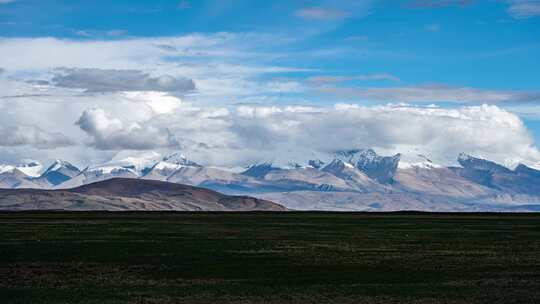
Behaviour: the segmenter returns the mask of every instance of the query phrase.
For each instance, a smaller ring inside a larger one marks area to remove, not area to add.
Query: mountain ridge
[[[425,211],[436,210],[462,210],[468,206],[470,210],[497,210],[512,209],[525,203],[531,205],[531,210],[536,210],[535,204],[540,204],[540,171],[522,164],[512,170],[494,162],[462,153],[457,158],[458,166],[443,166],[434,162],[428,157],[419,153],[413,156],[398,153],[392,156],[381,156],[371,149],[354,149],[335,152],[330,160],[305,160],[306,165],[277,166],[270,162],[262,162],[248,167],[243,171],[234,171],[200,165],[179,152],[160,158],[156,153],[146,153],[139,157],[122,155],[103,165],[93,166],[80,170],[66,162],[58,161],[39,177],[30,177],[18,170],[0,172],[0,188],[68,189],[114,178],[122,178],[164,181],[208,188],[228,194],[253,196],[272,199],[286,206],[302,206],[309,210],[321,205],[317,202],[326,201],[330,204],[332,196],[335,200],[329,209],[348,210],[370,210],[391,211],[418,208]],[[57,171],[66,180],[59,183],[47,175]]]

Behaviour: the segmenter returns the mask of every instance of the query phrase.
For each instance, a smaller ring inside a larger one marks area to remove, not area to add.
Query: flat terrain
[[[0,218],[0,303],[540,303],[540,215],[363,214],[323,213],[13,213],[1,213]]]

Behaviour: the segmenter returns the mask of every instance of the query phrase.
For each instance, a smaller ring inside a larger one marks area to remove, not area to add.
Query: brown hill
[[[207,189],[179,184],[152,180],[116,178],[71,189],[59,190],[17,189],[0,190],[0,210],[101,210],[118,211],[143,210],[212,211],[285,211],[284,206],[268,201],[245,196],[229,196]]]

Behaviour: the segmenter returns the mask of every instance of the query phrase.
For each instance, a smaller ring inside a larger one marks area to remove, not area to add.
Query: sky
[[[59,157],[81,166],[107,161],[119,153],[156,151],[164,154],[178,151],[203,164],[219,166],[242,166],[261,161],[303,161],[343,149],[372,148],[381,154],[422,153],[443,164],[453,164],[460,152],[491,159],[509,166],[519,163],[540,164],[540,23],[540,0],[298,0],[252,1],[246,0],[94,1],[0,0],[0,163],[17,164],[31,159],[46,163]]]

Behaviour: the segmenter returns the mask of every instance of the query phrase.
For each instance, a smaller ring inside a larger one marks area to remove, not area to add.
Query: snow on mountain
[[[43,167],[39,162],[33,161],[29,161],[16,166],[10,165],[0,165],[0,174],[5,173],[11,173],[16,169],[17,169],[26,175],[30,177],[38,177],[40,176],[43,169]]]
[[[520,174],[523,174],[532,176],[540,178],[540,170],[534,167],[531,167],[523,164],[519,164],[514,171]]]
[[[16,168],[15,166],[7,165],[0,165],[0,174],[8,173],[12,173],[15,169]]]
[[[185,167],[201,168],[202,166],[193,161],[189,160],[184,154],[177,152],[170,155],[163,157],[162,160],[156,163],[145,172],[144,173],[143,178],[148,179],[166,180],[175,173],[179,170]]]
[[[39,177],[40,180],[44,180],[51,184],[55,186],[63,183],[80,174],[82,172],[77,167],[66,161],[57,159],[53,164],[49,166],[45,172]]]
[[[113,159],[102,166],[103,171],[106,169],[111,170],[119,168],[129,169],[139,174],[144,170],[151,167],[156,163],[162,158],[161,154],[152,151],[150,152],[145,152],[133,154],[129,154],[125,152],[118,153]],[[111,171],[106,172],[111,174]]]
[[[161,161],[170,164],[186,166],[201,166],[195,162],[188,159],[187,159],[185,155],[179,152],[174,153],[164,157]]]
[[[429,156],[416,151],[410,151],[392,156],[381,156],[371,149],[352,149],[324,155],[307,155],[303,161],[294,158],[255,164],[242,171],[198,165],[179,152],[163,157],[156,152],[132,153],[120,153],[104,164],[89,167],[82,171],[65,161],[57,160],[40,176],[36,177],[41,170],[39,164],[30,162],[22,166],[0,165],[0,188],[37,188],[48,189],[71,188],[116,177],[159,180],[192,185],[241,195],[252,194],[262,198],[267,194],[276,194],[281,202],[290,207],[301,206],[316,210],[324,200],[324,208],[330,209],[347,207],[347,210],[361,210],[365,207],[375,210],[399,210],[407,204],[413,210],[418,207],[422,210],[439,210],[438,201],[451,211],[459,205],[467,210],[479,210],[492,203],[512,205],[540,204],[540,171],[531,166],[521,165],[512,170],[493,162],[463,154],[457,157],[461,167],[443,165],[432,160]]]
[[[153,152],[132,153],[128,152],[120,152],[108,162],[98,165],[89,167],[85,170],[85,174],[90,177],[97,178],[101,176],[120,177],[124,177],[133,175],[136,176],[140,176],[144,174],[144,171],[148,170],[158,162],[160,161],[162,157],[159,153]]]
[[[398,165],[398,169],[404,169],[404,170],[413,168],[430,169],[439,168],[443,167],[443,166],[432,161],[432,159],[427,156],[423,154],[409,153],[401,154],[401,158]]]
[[[401,154],[397,154],[393,156],[379,156],[373,149],[355,149],[351,150],[337,151],[335,154],[335,158],[351,165],[368,175],[369,177],[382,183],[391,183],[396,172],[401,156]]]
[[[464,153],[460,153],[458,157],[458,162],[463,168],[471,170],[486,171],[490,173],[510,173],[513,171],[506,167],[491,161],[478,158],[469,155]]]
[[[24,173],[26,175],[30,177],[38,177],[42,174],[43,168],[42,164],[36,161],[27,161],[17,166],[17,169]]]

